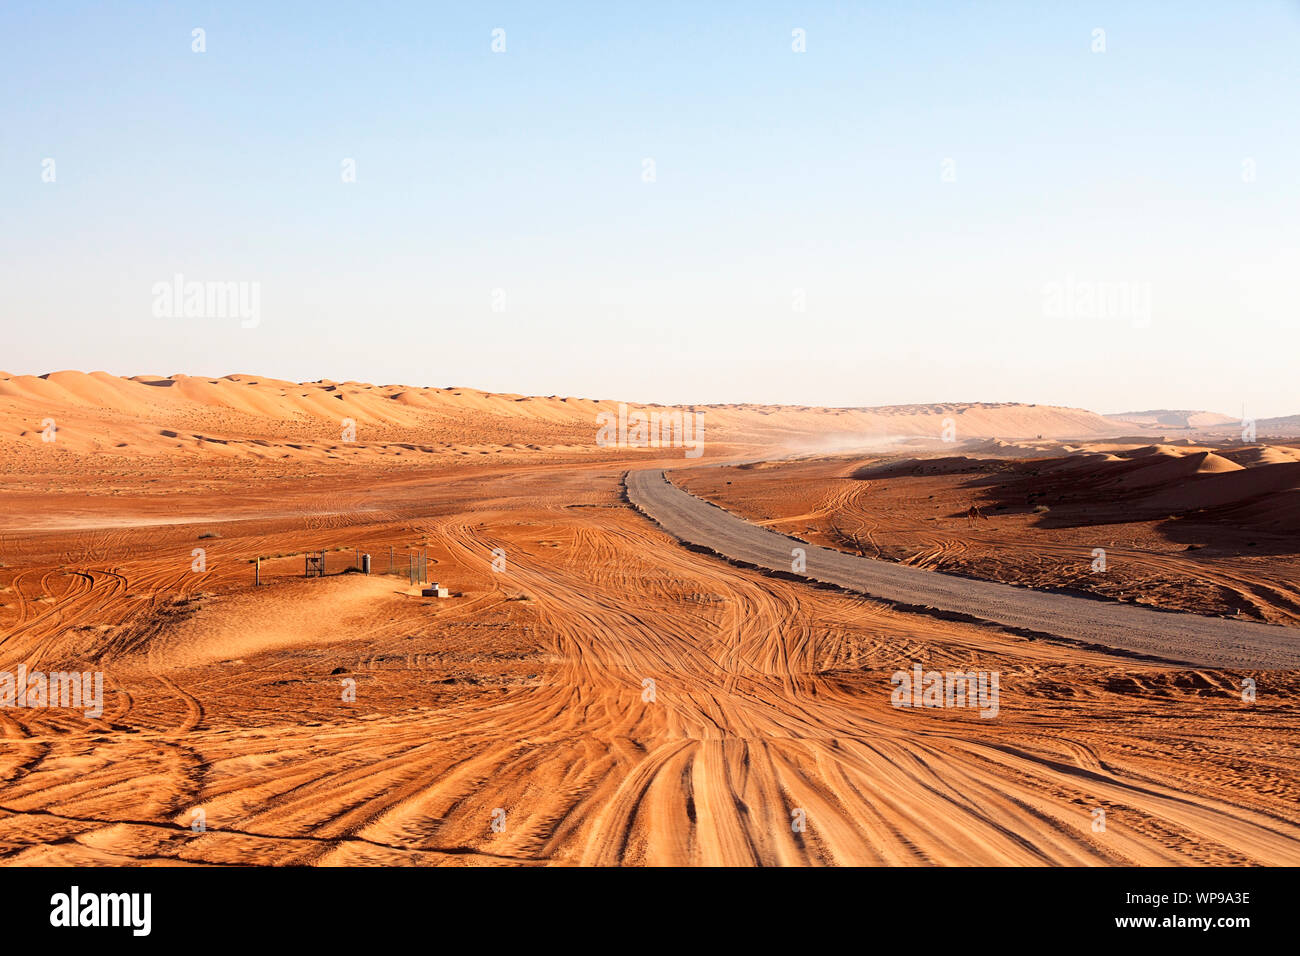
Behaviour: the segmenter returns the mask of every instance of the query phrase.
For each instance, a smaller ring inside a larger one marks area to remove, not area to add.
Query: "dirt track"
[[[621,501],[620,469],[604,466],[432,475],[383,491],[384,513],[356,509],[322,516],[319,490],[282,488],[311,511],[295,527],[279,517],[224,523],[201,575],[189,567],[197,528],[153,527],[74,538],[61,531],[12,538],[0,665],[103,669],[107,691],[103,718],[26,708],[0,712],[0,855],[12,863],[377,864],[1300,864],[1294,674],[1261,677],[1258,703],[1242,703],[1239,673],[1181,671],[890,609],[872,600],[764,576],[685,549]],[[269,585],[253,590],[245,557],[290,541],[295,548],[355,542],[377,553],[426,539],[438,577],[464,596],[430,606],[405,596],[392,577],[302,579],[300,557],[267,565]],[[969,709],[895,709],[889,675],[913,665],[1001,672],[1001,712],[989,721]],[[243,513],[244,501],[210,499],[195,505]],[[356,679],[356,703],[340,702],[342,679]],[[509,554],[505,571],[491,570],[496,547]],[[205,813],[206,831],[192,830],[197,809]]]
[[[755,566],[791,574],[795,549],[803,549],[806,566],[798,572],[803,577],[844,587],[896,604],[933,609],[1090,646],[1098,645],[1186,666],[1264,670],[1300,668],[1300,640],[1295,629],[1167,612],[947,575],[816,547],[753,524],[673,486],[661,470],[633,470],[627,476],[628,499],[676,538]]]

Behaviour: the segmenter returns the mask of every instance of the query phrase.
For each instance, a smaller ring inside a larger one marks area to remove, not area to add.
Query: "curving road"
[[[625,478],[629,500],[677,540],[709,549],[729,559],[791,574],[795,548],[804,548],[806,565],[799,576],[854,590],[892,603],[966,616],[995,624],[1187,666],[1249,670],[1295,669],[1300,666],[1300,631],[1277,626],[1165,611],[954,576],[817,547],[751,523],[672,485],[661,469],[631,470]]]

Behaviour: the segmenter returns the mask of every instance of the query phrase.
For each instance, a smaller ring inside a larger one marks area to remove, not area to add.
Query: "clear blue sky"
[[[300,380],[334,378],[649,401],[752,401],[844,405],[950,400],[1027,401],[1116,410],[1182,406],[1262,416],[1300,412],[1300,335],[1300,4],[1293,2],[1043,3],[292,4],[8,3],[0,7],[0,369],[27,374],[69,368],[139,374],[248,372]],[[180,272],[187,280],[259,282],[260,320],[155,317],[152,287]],[[1065,285],[1149,295],[1149,314],[1096,315],[1084,301],[1062,316],[1045,303]],[[193,28],[206,30],[206,53],[191,52]],[[356,183],[341,182],[343,159],[356,160]],[[492,29],[505,29],[506,52],[492,53]],[[793,29],[806,30],[806,53],[792,51]],[[1105,53],[1092,53],[1094,27],[1105,29]],[[44,159],[55,160],[55,182],[41,181]],[[504,290],[505,312],[493,312],[493,289]],[[655,161],[655,182],[643,182],[644,159]]]

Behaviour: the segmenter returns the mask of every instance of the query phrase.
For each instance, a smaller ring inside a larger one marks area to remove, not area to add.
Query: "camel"
[[[975,504],[972,504],[965,514],[968,520],[968,526],[973,526],[976,519],[981,519],[987,521],[988,519]]]

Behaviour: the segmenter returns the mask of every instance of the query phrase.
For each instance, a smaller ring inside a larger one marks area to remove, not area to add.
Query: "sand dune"
[[[44,376],[0,375],[0,447],[9,456],[38,445],[47,419],[55,420],[58,450],[76,455],[181,456],[306,460],[316,463],[378,459],[397,466],[437,455],[486,453],[518,458],[536,452],[595,454],[596,417],[600,412],[618,413],[619,401],[493,393],[461,387],[431,388],[326,381],[295,383],[245,374],[211,378],[181,375],[122,378],[99,372],[58,371]],[[1116,430],[1104,417],[1083,410],[1034,405],[950,403],[856,409],[747,405],[691,406],[704,416],[706,441],[720,445],[804,447],[832,443],[860,445],[913,438],[939,440],[947,425],[963,439],[984,436],[1100,436]],[[356,434],[344,433],[349,421]]]
[[[1294,523],[1293,493],[1300,487],[1300,456],[1292,449],[1279,446],[1214,449],[1199,445],[1154,444],[1134,447],[1099,441],[1076,447],[1068,456],[1033,460],[1034,473],[1055,476],[1066,485],[1052,487],[1051,495],[1091,495],[1099,501],[1123,502],[1136,519],[1228,508],[1243,527],[1265,527],[1273,531],[1300,530]],[[1005,460],[964,456],[946,456],[926,458],[904,458],[871,463],[848,472],[855,479],[919,476],[992,474],[1006,471]]]
[[[1283,464],[1300,461],[1300,450],[1283,446],[1270,445],[1268,446],[1252,446],[1236,450],[1225,450],[1220,452],[1221,456],[1246,467],[1254,467],[1262,465]]]
[[[318,581],[294,580],[271,601],[253,591],[216,603],[210,608],[200,608],[197,613],[159,635],[144,650],[152,663],[166,669],[207,665],[307,645],[322,647],[334,640],[351,640],[378,614],[396,613],[405,603],[399,582],[392,578],[349,575]]]
[[[1206,473],[1213,477],[1167,488],[1142,500],[1142,505],[1159,510],[1169,509],[1182,511],[1219,508],[1230,505],[1253,503],[1268,508],[1265,498],[1294,491],[1300,487],[1300,461],[1281,464],[1259,466],[1249,469],[1239,468],[1235,470]]]

